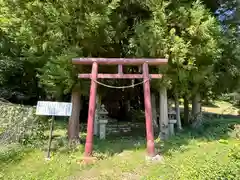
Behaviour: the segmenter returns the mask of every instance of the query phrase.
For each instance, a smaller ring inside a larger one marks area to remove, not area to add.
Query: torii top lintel
[[[92,62],[97,62],[97,64],[108,65],[141,65],[147,63],[145,64],[152,65],[158,65],[167,64],[168,60],[167,59],[151,58],[73,58],[72,60],[73,64],[81,64],[86,65],[94,63]]]

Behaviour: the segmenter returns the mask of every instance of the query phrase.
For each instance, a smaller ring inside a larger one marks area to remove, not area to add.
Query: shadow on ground
[[[139,149],[144,149],[145,147],[146,142],[145,137],[145,129],[143,128],[137,128],[131,130],[133,131],[126,133],[107,135],[109,136],[105,139],[107,140],[100,140],[97,138],[95,138],[94,143],[94,151],[98,153],[105,153],[111,156],[117,153],[117,154],[127,150],[129,150],[133,151]]]
[[[205,113],[206,119],[211,119],[205,121],[203,125],[199,128],[194,130],[190,128],[184,128],[184,131],[180,132],[176,132],[175,136],[164,142],[156,143],[156,148],[159,153],[166,153],[173,150],[181,148],[189,144],[193,139],[197,140],[208,141],[216,141],[222,139],[227,139],[234,134],[232,133],[235,124],[240,124],[240,120],[239,116],[225,115],[220,116],[216,114],[209,113]],[[94,138],[93,145],[94,153],[99,155],[100,154],[104,154],[109,157],[120,153],[124,151],[133,151],[141,149],[144,150],[146,147],[146,136],[145,123],[142,123],[139,127],[133,128],[131,132],[122,133],[108,134],[105,140],[101,140],[95,136]],[[67,140],[66,135],[57,135],[59,134],[53,136],[53,142],[51,150],[57,152],[66,153],[73,152],[67,147]],[[66,130],[67,122],[58,120],[55,123],[55,131],[62,130]],[[86,132],[81,132],[81,144],[80,151],[84,152],[85,141],[86,137]],[[157,138],[157,133],[155,133],[155,138]],[[44,146],[47,146],[47,141],[46,141]],[[47,147],[44,148],[45,151]]]
[[[237,132],[238,133],[239,133],[239,129],[235,129],[235,125],[240,124],[240,118],[229,119],[225,118],[226,119],[214,119],[205,121],[202,126],[197,129],[186,128],[185,130],[181,132],[177,132],[175,136],[169,139],[168,141],[164,142],[164,147],[161,151],[162,153],[166,153],[169,151],[175,150],[180,148],[185,149],[183,147],[187,145],[193,140],[200,140],[204,142],[206,142],[226,140],[230,138],[238,138]]]
[[[168,151],[176,150],[180,148],[183,149],[183,147],[189,144],[193,140],[199,140],[207,142],[214,141],[222,140],[226,140],[232,137],[236,138],[236,133],[233,125],[240,124],[240,118],[235,118],[233,119],[214,119],[205,121],[200,128],[196,129],[185,128],[185,130],[181,132],[176,132],[175,136],[164,142],[156,143],[156,147],[158,152],[162,154],[168,153]],[[135,129],[130,133],[108,136],[107,140],[100,140],[97,138],[95,138],[94,143],[94,152],[97,153],[108,154],[109,157],[117,153],[121,153],[123,151],[133,151],[139,149],[146,149],[145,128],[140,129]]]
[[[186,147],[193,140],[198,140],[208,142],[212,141],[225,140],[229,139],[231,137],[237,138],[236,131],[240,134],[239,130],[234,129],[236,124],[240,124],[240,118],[232,118],[230,119],[214,119],[205,121],[203,125],[198,129],[196,130],[185,128],[185,130],[181,132],[177,132],[175,136],[164,142],[156,143],[156,148],[159,153],[163,154],[167,154],[174,150],[178,150],[185,151],[184,147]],[[95,136],[94,141],[94,155],[100,159],[107,158],[120,153],[124,151],[133,151],[140,150],[145,151],[146,147],[146,139],[145,124],[143,123],[140,127],[133,129],[130,133],[113,134],[109,134],[105,140],[101,140]],[[22,148],[18,147],[14,147],[10,151],[0,152],[0,166],[12,161],[16,162],[20,162],[24,157],[34,149]],[[61,148],[67,145],[67,141],[66,137],[55,137],[53,141],[53,145],[52,150],[56,151],[60,153],[70,153],[73,151],[60,151]],[[85,143],[83,141],[80,147],[75,151],[79,151],[79,153],[84,152]],[[65,128],[62,124],[54,127]],[[62,144],[54,147],[54,142]],[[85,138],[84,134],[82,137]],[[44,144],[47,145],[47,142]]]

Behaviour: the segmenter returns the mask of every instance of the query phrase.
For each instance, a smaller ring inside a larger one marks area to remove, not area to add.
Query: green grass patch
[[[61,132],[54,140],[54,144],[59,144],[52,153],[52,157],[50,161],[45,161],[45,151],[35,148],[28,148],[23,146],[13,145],[15,146],[1,148],[0,155],[0,179],[37,180],[78,179],[89,180],[87,179],[106,180],[136,180],[159,180],[164,179],[179,180],[206,180],[223,179],[236,180],[240,179],[240,143],[238,138],[239,130],[236,124],[240,124],[240,119],[215,119],[217,120],[206,121],[200,129],[193,131],[187,128],[184,132],[178,133],[174,137],[165,142],[156,143],[156,147],[164,158],[164,161],[159,163],[153,162],[149,162],[145,160],[145,137],[135,135],[131,136],[121,136],[109,137],[104,141],[95,138],[94,143],[94,154],[98,159],[95,164],[89,165],[77,164],[77,161],[82,157],[84,149],[83,144],[73,151],[69,150],[65,145],[64,137],[60,136],[63,130],[58,130],[55,132]],[[143,134],[141,130],[138,134]]]

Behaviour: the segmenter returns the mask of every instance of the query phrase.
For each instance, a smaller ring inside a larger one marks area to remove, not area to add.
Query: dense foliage
[[[136,26],[136,36],[130,40],[130,45],[135,56],[142,57],[165,57],[169,59],[169,68],[168,73],[171,78],[173,87],[176,88],[176,92],[189,94],[194,93],[197,91],[207,92],[206,89],[214,83],[215,75],[212,73],[214,64],[217,63],[220,57],[221,50],[219,44],[220,27],[216,20],[204,6],[200,1],[194,2],[190,4],[183,5],[179,3],[155,1],[146,1],[146,5],[153,15],[152,19],[143,22]]]
[[[78,70],[71,66],[71,58],[79,56],[114,57],[136,56],[141,57],[165,57],[169,59],[169,67],[167,72],[171,81],[171,89],[180,96],[185,94],[192,95],[200,91],[204,98],[210,95],[220,95],[224,92],[233,91],[236,84],[234,80],[239,77],[238,72],[238,33],[237,29],[238,19],[238,3],[228,1],[219,5],[216,1],[207,2],[193,1],[143,1],[134,0],[129,2],[124,0],[104,1],[77,1],[73,0],[65,1],[15,1],[1,0],[1,59],[0,82],[2,86],[1,91],[1,96],[10,100],[15,99],[28,103],[40,97],[44,98],[46,93],[58,99],[64,94],[71,92],[72,88],[81,88],[81,93],[88,94],[88,83],[77,81],[76,72],[85,71],[81,66]],[[222,78],[233,79],[225,84]],[[214,14],[206,8],[213,10],[219,9]],[[221,20],[222,28],[215,17]],[[154,89],[159,89],[157,84]],[[15,86],[21,84],[20,88]],[[29,86],[34,87],[29,90]]]
[[[27,107],[23,106],[0,102],[0,146],[7,145],[11,143],[18,143],[29,144],[34,143],[41,144],[41,140],[43,140],[44,136],[43,132],[44,130],[44,125],[43,121],[39,120],[41,119],[35,115],[35,108],[31,107]]]
[[[79,101],[72,104],[74,112],[69,122],[69,127],[75,127],[79,120],[80,104],[87,106],[79,100],[82,96],[88,97],[89,87],[89,81],[77,80],[77,72],[90,72],[90,67],[72,66],[71,57],[167,57],[169,61],[167,68],[151,68],[149,71],[165,73],[164,82],[152,81],[153,93],[160,91],[159,83],[163,83],[168,89],[169,98],[173,98],[177,101],[181,98],[185,99],[186,118],[189,114],[188,105],[191,100],[194,100],[193,107],[202,100],[219,97],[224,93],[238,92],[240,75],[238,70],[240,66],[239,45],[239,3],[227,1],[220,4],[215,1],[195,1],[143,0],[120,0],[104,1],[70,0],[45,1],[33,0],[29,1],[23,0],[0,0],[0,31],[1,35],[0,50],[0,96],[12,102],[30,104],[36,104],[37,99],[68,100],[71,92],[72,98]],[[123,91],[107,90],[100,87],[99,93],[109,108],[114,107],[116,114],[128,114],[130,106],[136,109],[143,108],[143,104],[139,103],[143,94],[141,87],[136,89],[136,94],[131,88]],[[131,84],[129,80],[105,82],[116,85]],[[109,72],[116,71],[111,67],[100,67],[100,71]],[[137,72],[138,68],[128,67],[124,71],[131,72]],[[118,94],[117,98],[111,100],[107,94]],[[197,111],[191,114],[195,115]],[[126,115],[123,119],[127,119]]]
[[[81,88],[84,93],[88,92],[87,84],[76,80],[76,70],[71,67],[70,59],[77,56],[118,57],[130,56],[149,57],[167,57],[170,61],[169,77],[171,77],[173,90],[183,93],[193,86],[194,91],[199,91],[199,87],[205,87],[203,93],[209,94],[206,88],[212,92],[220,89],[212,87],[217,78],[238,76],[236,70],[238,66],[234,60],[226,61],[226,56],[238,60],[237,49],[237,33],[233,27],[236,23],[238,9],[237,2],[233,3],[227,2],[220,5],[216,15],[224,19],[223,24],[229,27],[224,36],[220,36],[220,27],[213,15],[205,5],[212,10],[216,8],[218,4],[214,1],[204,3],[191,1],[187,2],[183,1],[174,2],[168,1],[124,1],[116,0],[111,2],[105,1],[58,1],[54,2],[46,1],[15,1],[1,0],[1,65],[1,82],[2,86],[1,96],[9,99],[16,91],[20,94],[17,98],[21,99],[21,95],[25,96],[38,98],[45,95],[39,87],[44,87],[46,92],[57,97],[70,92],[75,85]],[[228,75],[224,74],[224,67],[230,67]],[[16,88],[13,84],[18,84],[23,81],[22,87]],[[233,7],[232,17],[226,12]],[[34,87],[31,92],[27,86]],[[216,74],[212,73],[215,65]],[[232,85],[224,85],[225,89]],[[222,59],[220,56],[222,49],[223,53]]]
[[[77,152],[73,152],[69,149],[63,152],[59,149],[52,154],[53,159],[46,164],[41,158],[43,153],[34,147],[45,142],[45,122],[35,115],[35,108],[31,106],[16,105],[11,103],[35,105],[38,99],[47,100],[69,101],[70,93],[73,106],[72,115],[69,120],[68,139],[80,142],[79,133],[79,114],[81,110],[87,111],[87,103],[89,91],[89,80],[85,81],[77,78],[77,72],[90,72],[90,67],[72,66],[71,59],[75,57],[130,57],[165,58],[169,59],[168,66],[151,68],[150,72],[167,74],[161,81],[151,81],[152,92],[156,94],[163,86],[167,87],[169,99],[173,99],[177,102],[184,98],[187,117],[189,113],[188,104],[192,100],[193,108],[203,100],[218,98],[229,100],[232,95],[240,103],[240,39],[239,35],[240,11],[240,5],[238,1],[199,0],[195,1],[191,0],[92,0],[0,0],[0,167],[0,179],[61,179],[72,175],[72,171],[88,169],[89,167],[76,165],[76,161],[82,156],[83,145],[76,145]],[[240,160],[239,145],[240,129],[237,120],[214,120],[204,122],[197,130],[184,132],[166,142],[160,141],[159,146],[166,159],[166,163],[158,166],[151,166],[140,160],[143,155],[141,148],[145,141],[139,137],[135,140],[121,137],[118,145],[115,141],[98,141],[94,148],[99,159],[117,154],[120,150],[134,147],[133,153],[129,155],[119,156],[107,159],[102,171],[107,173],[99,175],[105,179],[124,179],[124,174],[130,177],[133,169],[136,173],[151,179],[186,179],[239,179]],[[99,87],[99,97],[109,109],[111,114],[115,114],[125,120],[129,118],[139,122],[144,117],[143,108],[143,90],[140,86],[133,89],[124,89],[120,91]],[[66,138],[66,123],[62,129],[58,128],[63,125],[57,124],[52,150],[56,150],[54,146],[63,148],[68,147],[69,143]],[[106,83],[118,86],[132,84],[131,80],[105,80]],[[116,72],[116,68],[109,66],[104,67],[100,66],[99,72]],[[124,72],[136,73],[140,70],[136,67],[125,67]],[[12,103],[1,102],[2,98]],[[101,167],[96,165],[97,171],[101,171]],[[30,148],[22,145],[35,145]],[[138,175],[132,179],[141,179]],[[11,143],[17,143],[9,146],[5,146]],[[123,174],[118,176],[118,170]]]

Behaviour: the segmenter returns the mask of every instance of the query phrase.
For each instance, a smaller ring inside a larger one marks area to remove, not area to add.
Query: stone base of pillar
[[[156,154],[158,155],[152,156],[154,157],[150,156],[146,156],[146,161],[151,162],[162,162],[163,160],[163,156]]]

